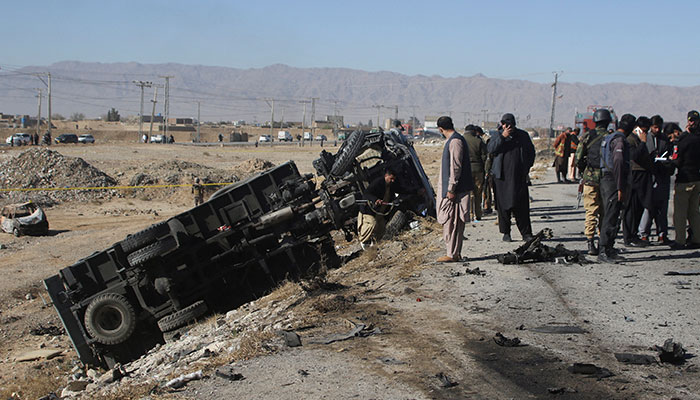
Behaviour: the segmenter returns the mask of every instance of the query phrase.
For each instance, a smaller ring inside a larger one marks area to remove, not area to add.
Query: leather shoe
[[[523,241],[527,242],[528,241],[529,241],[533,239],[533,235],[529,234],[525,234],[527,235],[523,235]]]
[[[649,244],[637,238],[627,241],[624,242],[625,246],[630,247],[645,247],[649,246]]]
[[[510,234],[506,234],[508,233],[504,234],[502,240],[505,242],[512,242],[512,238],[511,238]]]
[[[700,249],[700,243],[698,243],[690,242],[686,244],[686,248],[689,249]]]

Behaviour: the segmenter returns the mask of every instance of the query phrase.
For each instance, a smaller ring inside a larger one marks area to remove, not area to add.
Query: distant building
[[[440,116],[425,116],[424,121],[424,132],[426,132],[439,133],[437,125],[437,121],[439,117]]]
[[[164,119],[164,117],[159,115],[155,115],[157,116],[154,116],[153,121],[155,123],[163,123]],[[151,116],[149,115],[143,115],[142,118],[142,122],[145,123],[150,123],[151,121]]]
[[[344,117],[340,115],[327,115],[326,118],[326,122],[332,125],[341,127],[344,126]]]

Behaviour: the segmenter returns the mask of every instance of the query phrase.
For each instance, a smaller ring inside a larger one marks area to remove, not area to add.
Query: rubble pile
[[[0,188],[6,189],[11,188],[32,189],[43,188],[100,187],[116,185],[117,181],[111,177],[80,158],[65,156],[56,151],[41,148],[26,150],[15,157],[0,164]],[[0,192],[0,199],[6,199],[10,202],[33,201],[42,205],[51,205],[65,201],[83,201],[108,198],[116,194],[115,190],[49,190],[45,191],[22,191]]]
[[[119,365],[103,374],[99,374],[94,370],[74,374],[67,388],[74,389],[78,386],[71,381],[79,381],[84,384],[78,391],[91,397],[100,397],[118,394],[130,385],[156,385],[165,390],[171,387],[173,381],[180,382],[176,377],[185,377],[193,373],[213,375],[213,369],[222,364],[259,355],[251,352],[251,348],[258,347],[268,353],[273,353],[285,346],[284,336],[280,333],[293,328],[297,320],[294,311],[295,307],[310,295],[295,284],[292,290],[285,291],[286,295],[280,300],[272,300],[265,298],[246,304],[224,315],[219,315],[205,322],[178,330],[166,344],[157,346],[140,358],[126,365]],[[255,341],[263,342],[251,345]]]

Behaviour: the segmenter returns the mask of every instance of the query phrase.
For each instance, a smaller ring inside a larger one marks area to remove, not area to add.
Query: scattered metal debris
[[[556,334],[582,334],[587,333],[587,331],[577,326],[561,325],[544,325],[530,329],[530,331],[541,333]]]
[[[441,385],[441,387],[446,388],[448,388],[453,387],[458,385],[458,383],[452,380],[452,379],[442,372],[440,372],[434,376],[440,381]]]
[[[504,336],[499,332],[497,332],[494,337],[494,342],[500,346],[507,347],[517,347],[524,346],[524,344],[521,344],[521,340],[519,338],[515,337],[511,339],[508,338]]]
[[[551,387],[547,389],[550,394],[555,394],[570,393],[574,393],[578,392],[575,389],[563,387]]]
[[[685,276],[689,276],[700,275],[700,270],[692,270],[690,271],[669,271],[664,274],[664,275],[669,276],[674,276],[678,275]]]
[[[233,367],[229,366],[224,367],[216,368],[215,375],[221,378],[227,379],[231,381],[238,381],[246,379],[242,374],[234,372]]]
[[[655,346],[655,350],[659,351],[659,358],[662,363],[667,363],[680,364],[684,362],[687,357],[686,352],[681,343],[674,342],[672,338],[668,338],[662,346]]]
[[[581,252],[566,249],[562,244],[558,244],[555,248],[550,247],[541,243],[545,239],[551,239],[553,236],[553,231],[549,228],[544,228],[529,240],[512,252],[497,255],[497,260],[503,264],[521,264],[527,262],[548,262],[584,264],[589,262]],[[557,258],[562,260],[557,262]]]
[[[379,328],[375,328],[359,323],[353,323],[354,327],[353,329],[346,333],[334,334],[320,339],[310,340],[309,343],[316,344],[330,344],[335,342],[342,341],[350,339],[357,337],[365,337],[381,333],[381,330]]]
[[[478,267],[471,269],[470,268],[466,268],[465,273],[468,274],[473,275],[484,276],[486,275],[486,271],[484,270],[482,270]]]
[[[37,336],[45,335],[54,336],[59,336],[65,334],[65,330],[63,328],[52,325],[44,326],[40,324],[37,328],[30,329],[30,334]]]
[[[593,364],[587,363],[575,363],[567,369],[572,373],[577,374],[592,375],[600,379],[611,377],[615,375],[609,370],[605,368],[599,367]]]
[[[616,359],[620,362],[628,364],[643,365],[656,364],[657,360],[655,356],[641,354],[623,353],[615,353],[614,355]]]

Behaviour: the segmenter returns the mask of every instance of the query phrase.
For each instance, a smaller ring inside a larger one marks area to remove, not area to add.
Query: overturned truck
[[[158,343],[164,343],[164,335],[180,328],[211,311],[224,312],[266,294],[284,280],[316,276],[341,264],[330,233],[335,230],[343,231],[347,240],[351,240],[356,230],[357,203],[372,180],[382,175],[386,167],[397,171],[401,184],[415,194],[404,198],[386,217],[395,229],[406,224],[411,215],[433,215],[435,208],[433,191],[412,146],[402,135],[392,131],[355,132],[345,141],[335,155],[324,151],[313,164],[322,183],[317,184],[313,174],[301,175],[293,161],[288,162],[243,181],[220,189],[202,204],[132,235],[102,251],[96,252],[43,281],[82,363],[108,367],[138,358]]]

